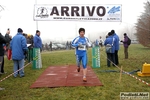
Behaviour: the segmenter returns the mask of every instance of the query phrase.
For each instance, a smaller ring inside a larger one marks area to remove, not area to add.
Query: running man
[[[91,44],[88,39],[89,38],[87,38],[83,35],[85,35],[85,29],[84,28],[80,28],[79,31],[79,36],[75,38],[72,42],[72,46],[76,48],[75,55],[76,55],[77,67],[77,71],[80,72],[80,64],[82,60],[83,74],[83,82],[87,82],[86,76],[87,74],[87,50],[86,52],[87,48],[86,49],[87,45],[89,48],[91,45]]]

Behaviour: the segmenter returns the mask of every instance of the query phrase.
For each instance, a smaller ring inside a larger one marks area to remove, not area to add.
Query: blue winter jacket
[[[119,50],[120,48],[120,43],[119,45],[120,40],[117,34],[115,33],[114,32],[113,36],[115,39],[115,44],[114,42],[115,48],[115,50]]]
[[[12,51],[12,59],[15,60],[20,60],[24,59],[25,56],[24,53],[27,52],[28,48],[27,47],[26,38],[21,34],[23,33],[17,33],[13,38],[11,42],[10,43],[10,48]]]
[[[105,47],[107,44],[113,45],[112,46],[112,53],[115,53],[115,47],[114,42],[115,44],[115,38],[112,36],[108,36],[104,42]]]
[[[34,48],[38,48],[42,49],[42,41],[40,37],[36,34],[34,37],[33,42],[34,40]]]

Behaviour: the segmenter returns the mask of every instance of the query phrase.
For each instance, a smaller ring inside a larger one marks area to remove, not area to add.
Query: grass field
[[[6,89],[2,91],[0,91],[0,100],[120,100],[120,92],[150,92],[150,87],[143,83],[125,74],[122,74],[121,82],[119,83],[120,72],[101,72],[104,70],[114,70],[119,71],[117,67],[112,67],[108,68],[106,65],[106,54],[104,50],[100,51],[101,66],[102,67],[93,69],[96,74],[104,86],[88,87],[66,87],[52,88],[48,88],[30,89],[31,84],[35,82],[36,80],[45,69],[50,66],[61,65],[68,65],[75,64],[75,59],[74,50],[68,50],[64,51],[44,52],[42,54],[42,61],[43,67],[40,69],[34,70],[32,69],[32,65],[27,66],[25,69],[25,77],[21,78],[17,77],[16,79],[12,76],[1,82],[0,83],[0,87],[2,87]],[[118,67],[122,66],[123,70],[129,72],[134,70],[141,69],[143,64],[146,62],[146,63],[150,63],[150,49],[142,46],[138,44],[131,44],[129,48],[129,59],[124,59],[123,47],[124,46],[120,45],[119,56],[119,61],[120,65]],[[0,79],[2,79],[7,76],[13,72],[13,62],[6,59],[5,60],[5,68],[6,74],[0,75]],[[91,49],[89,49],[88,52],[88,65],[91,66],[92,64],[92,56]],[[132,74],[143,80],[149,83],[150,83],[150,77],[141,77],[137,76],[137,73]]]

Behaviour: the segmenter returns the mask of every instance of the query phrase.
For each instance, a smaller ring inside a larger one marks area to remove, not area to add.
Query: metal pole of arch
[[[36,30],[38,30],[38,21],[36,21]],[[37,4],[37,0],[35,0],[35,4]]]

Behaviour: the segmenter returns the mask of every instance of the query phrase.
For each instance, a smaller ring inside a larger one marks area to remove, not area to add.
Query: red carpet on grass
[[[87,75],[87,82],[83,82],[83,72],[81,67],[80,72],[77,72],[76,68],[77,68],[74,64],[73,66],[69,65],[71,66],[51,66],[46,69],[41,75],[30,87],[30,88],[34,88],[49,87],[53,87],[70,86],[102,86],[102,84],[94,72],[91,67],[88,66]]]

